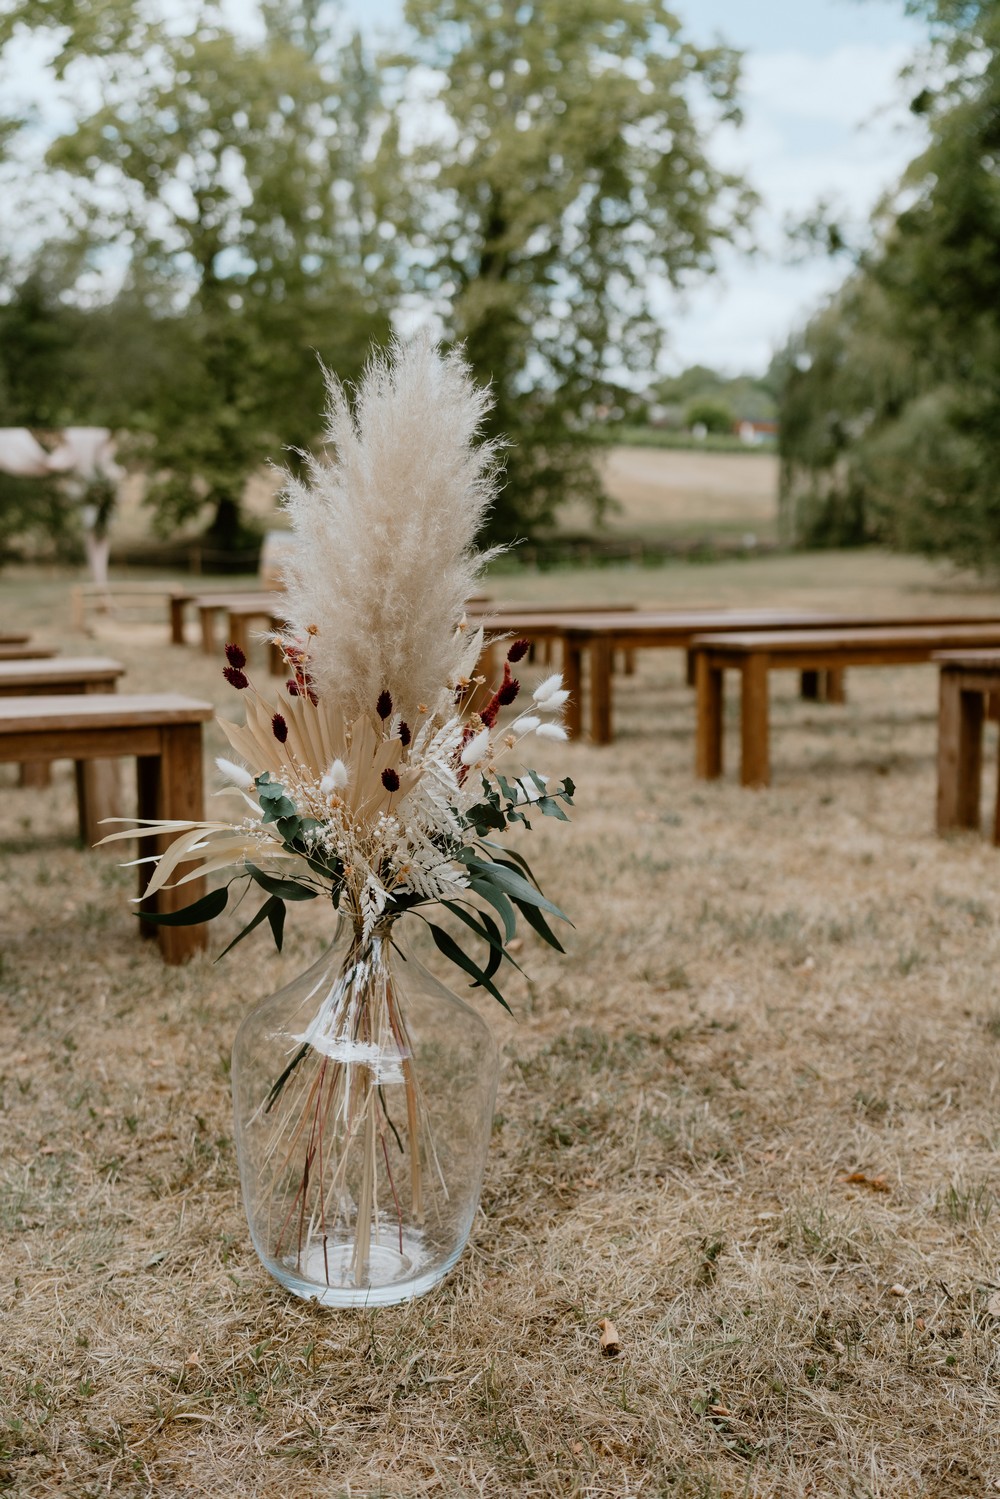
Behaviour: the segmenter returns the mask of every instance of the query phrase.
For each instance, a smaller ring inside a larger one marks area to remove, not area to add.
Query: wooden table
[[[749,788],[770,785],[769,724],[769,672],[774,669],[815,670],[864,666],[902,665],[929,662],[941,649],[1000,646],[1000,622],[957,624],[938,623],[907,626],[776,631],[750,631],[698,635],[692,643],[696,664],[697,721],[696,742],[696,775],[702,779],[718,779],[723,769],[723,712],[724,672],[736,668],[741,674],[741,783]]]
[[[938,652],[934,657],[940,668],[936,816],[937,832],[942,833],[959,828],[979,829],[980,825],[983,726],[989,702],[1000,690],[1000,649]],[[1000,846],[1000,768],[998,764],[998,780],[993,819],[992,842]]]
[[[113,691],[125,668],[120,663],[103,657],[56,657],[48,659],[0,661],[0,697],[54,695]],[[119,815],[118,778],[117,761],[77,762],[78,804],[92,809],[94,818]],[[24,787],[43,788],[51,782],[49,762],[37,761],[21,764],[20,783]],[[97,831],[89,827],[81,830],[81,836]]]
[[[204,816],[202,724],[213,717],[213,706],[177,695],[123,695],[104,693],[73,696],[18,696],[0,702],[0,762],[48,761],[68,757],[75,761],[134,756],[137,764],[138,817],[159,820],[201,820]],[[206,945],[202,927],[171,927],[140,923],[148,935],[158,935],[164,960],[176,965]],[[179,888],[163,889],[152,900],[158,913],[178,910],[206,893],[201,878]],[[160,840],[143,840],[143,853],[162,853],[170,837]],[[148,882],[150,865],[139,865],[139,894]],[[81,829],[88,819],[81,809]]]
[[[23,633],[0,631],[0,645],[22,645],[27,644],[30,640],[30,635],[27,633]]]

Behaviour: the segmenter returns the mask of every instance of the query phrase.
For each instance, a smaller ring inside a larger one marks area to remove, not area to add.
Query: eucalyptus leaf
[[[227,904],[229,890],[227,885],[211,891],[191,904],[177,911],[164,913],[140,911],[136,913],[139,919],[167,926],[180,926],[195,925],[212,920],[223,912]]]

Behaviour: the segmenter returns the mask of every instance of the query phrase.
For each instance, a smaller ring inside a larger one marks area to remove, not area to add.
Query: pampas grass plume
[[[362,712],[374,714],[380,694],[388,690],[397,713],[414,722],[420,702],[443,711],[449,684],[455,684],[468,642],[455,629],[489,553],[476,553],[473,544],[498,488],[497,444],[476,441],[478,430],[491,401],[486,391],[476,387],[459,353],[442,355],[429,336],[420,336],[371,357],[352,403],[343,385],[328,372],[327,459],[307,458],[307,481],[290,478],[283,497],[298,542],[285,565],[289,623],[298,632],[310,631],[310,671],[318,691],[352,719]]]

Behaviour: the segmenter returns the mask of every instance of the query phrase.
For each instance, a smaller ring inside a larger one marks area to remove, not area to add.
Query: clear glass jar
[[[386,923],[367,941],[342,917],[332,947],[313,967],[255,1008],[245,1019],[234,1042],[232,1077],[238,1156],[245,1208],[255,1249],[271,1275],[295,1294],[335,1307],[389,1305],[421,1295],[442,1279],[461,1255],[477,1209],[492,1126],[498,1069],[497,1048],[487,1024],[400,946],[392,923]]]

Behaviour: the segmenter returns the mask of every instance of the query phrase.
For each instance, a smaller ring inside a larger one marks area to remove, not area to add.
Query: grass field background
[[[575,920],[563,959],[526,936],[520,956],[530,978],[509,985],[515,1020],[470,996],[497,1031],[504,1063],[483,1203],[467,1253],[445,1284],[408,1308],[333,1314],[287,1298],[255,1261],[239,1199],[226,1074],[232,1037],[245,1008],[311,961],[328,935],[320,911],[296,910],[282,958],[254,938],[214,965],[235,926],[220,922],[208,956],[169,970],[134,932],[131,870],[75,844],[71,767],[59,766],[50,792],[18,790],[12,767],[0,767],[0,1488],[29,1499],[107,1494],[292,1499],[543,1496],[547,1499],[977,1499],[1000,1490],[1000,1171],[1000,931],[997,852],[981,835],[934,836],[935,675],[932,667],[849,672],[846,705],[802,703],[785,673],[773,687],[774,786],[760,793],[693,780],[693,702],[676,653],[644,652],[634,677],[616,680],[616,744],[543,745],[537,768],[572,775],[580,790],[570,828],[544,821],[522,841],[546,889]],[[497,598],[976,610],[998,603],[989,588],[914,559],[832,553],[695,566],[499,574],[490,586]],[[72,634],[65,578],[11,573],[1,579],[3,625],[22,623],[66,651],[113,653],[129,668],[122,690],[182,690],[239,711],[215,661],[166,643],[165,620],[95,619],[92,637]],[[624,1355],[602,1358],[597,1322],[616,1322]]]

